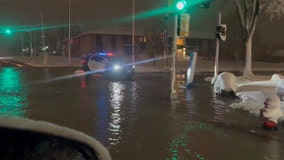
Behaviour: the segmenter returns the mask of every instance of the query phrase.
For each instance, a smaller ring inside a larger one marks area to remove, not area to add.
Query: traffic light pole
[[[178,98],[177,93],[175,89],[175,85],[176,73],[175,66],[176,68],[176,52],[177,48],[176,44],[178,37],[177,32],[177,28],[178,16],[176,13],[174,16],[174,32],[173,36],[172,53],[172,64],[171,81],[171,92],[170,99],[173,100],[177,99]]]
[[[216,38],[216,48],[215,59],[214,74],[214,80],[215,82],[217,75],[218,77],[218,67],[219,53],[219,41],[217,37]],[[223,13],[219,12],[218,21],[218,25],[221,25],[221,20],[222,14]]]
[[[164,21],[164,42],[163,40],[164,45],[163,48],[164,52],[163,50],[164,54],[164,63],[163,65],[165,71],[167,64],[167,60],[168,44],[168,31],[167,33],[168,25],[168,14],[165,14]]]

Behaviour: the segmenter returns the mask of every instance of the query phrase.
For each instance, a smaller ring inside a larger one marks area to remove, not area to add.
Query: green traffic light
[[[11,34],[11,30],[7,29],[6,29],[5,33],[7,34]]]
[[[186,1],[182,0],[180,2],[179,0],[176,4],[176,8],[180,11],[184,10],[187,4]]]

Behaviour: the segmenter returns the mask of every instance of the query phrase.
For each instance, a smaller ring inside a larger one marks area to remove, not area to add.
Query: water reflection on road
[[[23,79],[24,76],[21,71],[20,72],[17,68],[11,67],[7,67],[3,68],[0,68],[0,115],[11,116],[19,116],[21,117],[25,116],[25,110],[29,103],[28,102],[27,98],[28,94],[28,90],[26,85]]]
[[[185,83],[185,76],[177,76],[176,86],[179,99],[175,101],[169,101],[170,74],[137,74],[135,81],[109,81],[98,75],[94,75],[88,78],[82,77],[59,79],[57,77],[72,75],[74,70],[66,68],[55,69],[49,68],[44,69],[28,68],[23,69],[7,67],[2,67],[0,71],[1,115],[18,116],[28,117],[32,119],[43,120],[76,129],[94,137],[107,147],[114,159],[242,159],[284,159],[284,153],[280,151],[284,144],[284,131],[281,124],[279,130],[270,132],[265,131],[260,128],[261,120],[257,117],[246,112],[228,107],[231,103],[237,101],[236,99],[220,97],[213,94],[210,83],[204,81],[205,76],[199,75],[194,78],[195,87],[188,89],[178,88]],[[38,81],[45,81],[47,83],[33,84]]]

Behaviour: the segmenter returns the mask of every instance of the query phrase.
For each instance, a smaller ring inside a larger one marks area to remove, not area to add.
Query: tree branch
[[[269,1],[265,0],[260,0],[259,4],[260,3],[259,9],[259,13],[261,13],[265,10],[268,5]]]
[[[246,21],[245,25],[247,33],[248,35],[250,32],[251,22],[253,18],[253,5],[252,5],[255,0],[243,0],[243,1],[245,8],[245,19],[246,19],[245,23]]]
[[[239,16],[240,21],[242,28],[245,28],[244,11],[242,9],[240,2],[237,0],[233,0],[233,1],[235,4],[237,9],[237,13]]]
[[[249,5],[247,0],[243,0],[245,5],[245,9],[248,10],[249,10]]]
[[[263,1],[259,0],[255,0],[253,6],[253,19],[251,21],[250,28],[250,32],[249,32],[251,36],[253,34],[255,30],[258,17],[261,12],[260,13],[261,3]]]

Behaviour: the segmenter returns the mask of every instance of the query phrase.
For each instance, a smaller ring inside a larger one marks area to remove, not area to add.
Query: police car
[[[117,57],[114,53],[93,53],[82,57],[82,66],[84,71],[87,72],[93,73],[102,74],[108,78],[131,79],[134,79],[135,71],[133,66],[124,62],[122,58]]]

